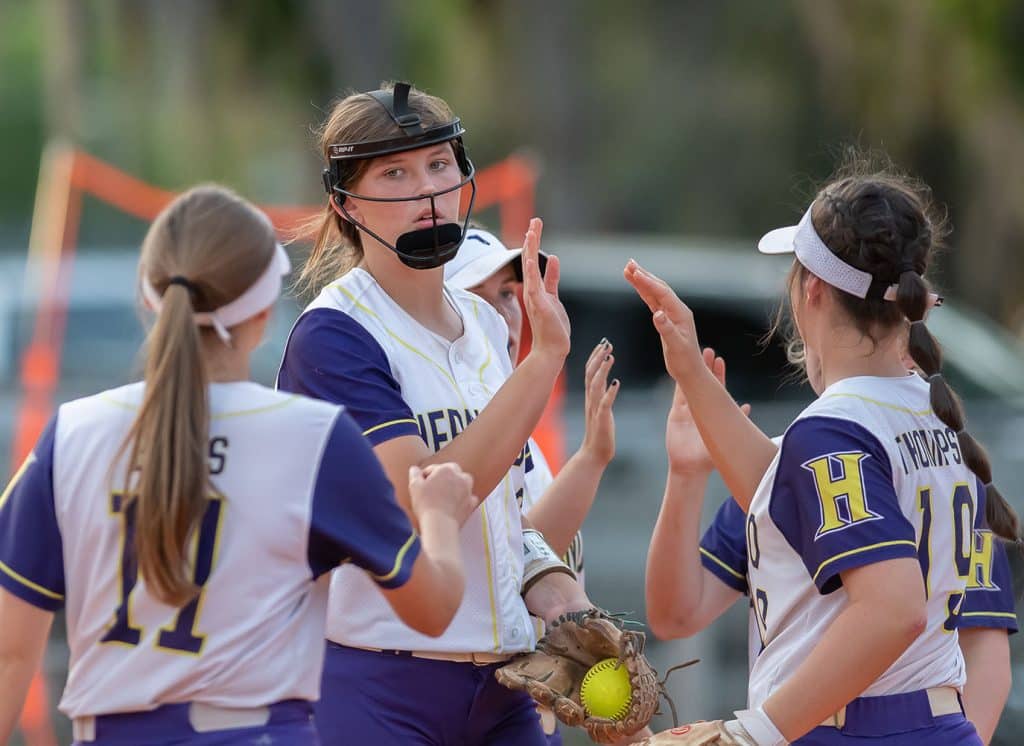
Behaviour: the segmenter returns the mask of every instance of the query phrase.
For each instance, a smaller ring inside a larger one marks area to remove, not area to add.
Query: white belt
[[[952,687],[937,687],[926,690],[932,716],[936,717],[963,712],[958,690]],[[837,712],[823,721],[819,726],[842,728],[846,725],[846,708],[845,706]]]
[[[270,719],[270,707],[238,708],[228,708],[195,702],[189,704],[189,721],[193,729],[199,733],[239,728],[266,726]],[[73,719],[73,736],[76,741],[91,742],[96,740],[96,717],[88,716]]]
[[[505,662],[513,658],[512,653],[456,652],[412,651],[389,650],[371,647],[348,645],[345,647],[352,647],[357,649],[386,654],[403,655],[421,659],[465,663],[472,663],[479,666]]]

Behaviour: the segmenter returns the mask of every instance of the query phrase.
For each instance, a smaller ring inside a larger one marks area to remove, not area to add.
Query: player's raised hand
[[[615,426],[612,408],[620,388],[618,379],[613,380],[609,386],[608,376],[614,363],[613,346],[608,340],[602,340],[592,351],[585,368],[585,431],[580,451],[603,467],[609,463],[615,454]]]
[[[678,297],[668,284],[641,267],[635,260],[631,259],[624,269],[624,277],[634,288],[652,312],[655,327],[661,338],[667,371],[672,378],[685,386],[688,376],[703,366],[692,312]]]
[[[666,446],[670,471],[674,474],[682,476],[705,476],[714,470],[713,461],[693,420],[685,395],[680,386],[676,385],[666,425]],[[726,382],[726,367],[724,359],[716,355],[713,349],[705,348],[702,352],[702,358],[705,365],[724,387]],[[745,404],[740,407],[749,416],[750,404]]]
[[[452,516],[461,527],[478,506],[482,500],[473,493],[473,477],[452,461],[423,467],[411,466],[409,474],[409,486],[412,511],[420,520],[427,512],[436,511]]]
[[[543,222],[538,218],[532,218],[524,241],[522,257],[524,280],[523,299],[533,338],[531,350],[550,355],[563,361],[568,354],[570,346],[570,325],[568,317],[558,295],[558,286],[560,275],[560,265],[557,256],[548,255],[544,277],[540,274],[539,255]]]

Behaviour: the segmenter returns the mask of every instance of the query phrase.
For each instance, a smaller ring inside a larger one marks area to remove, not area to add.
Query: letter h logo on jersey
[[[883,518],[869,509],[865,493],[861,463],[870,456],[862,452],[843,452],[829,454],[802,464],[803,468],[812,473],[821,509],[821,524],[815,534],[815,541],[826,534],[845,529],[853,525]]]

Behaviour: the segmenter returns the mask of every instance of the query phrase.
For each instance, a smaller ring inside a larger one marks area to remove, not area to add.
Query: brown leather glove
[[[583,727],[596,743],[611,743],[636,732],[647,725],[657,710],[661,687],[656,673],[643,654],[645,639],[644,633],[624,629],[621,622],[599,609],[594,609],[564,614],[552,623],[534,652],[519,657],[497,670],[495,675],[499,683],[511,689],[525,691],[540,704],[551,709],[559,720],[569,726]],[[592,716],[587,712],[580,698],[581,683],[589,668],[600,661],[614,657],[628,671],[632,694],[627,711],[620,719]]]

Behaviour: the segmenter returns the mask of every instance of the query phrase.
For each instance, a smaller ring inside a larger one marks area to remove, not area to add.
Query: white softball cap
[[[523,278],[521,254],[522,248],[508,249],[500,239],[490,232],[477,228],[470,228],[455,257],[444,265],[445,282],[461,289],[467,289],[478,285],[486,280],[507,264],[512,263],[516,278],[521,282]],[[540,270],[543,275],[546,266],[547,255],[541,250],[539,257]]]

